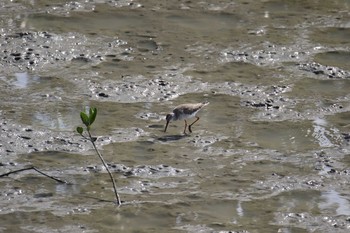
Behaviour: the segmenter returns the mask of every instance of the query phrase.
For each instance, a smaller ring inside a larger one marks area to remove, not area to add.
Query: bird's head
[[[166,121],[169,122],[172,120],[174,114],[172,113],[170,113],[166,115]]]

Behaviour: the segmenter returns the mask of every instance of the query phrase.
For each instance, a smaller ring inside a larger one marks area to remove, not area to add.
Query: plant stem
[[[109,169],[108,166],[105,161],[103,157],[98,150],[94,142],[89,130],[87,130],[88,134],[90,138],[90,140],[94,148],[103,164],[107,171],[109,175],[112,182],[115,195],[116,199],[116,201],[119,207],[121,205],[121,201],[117,190],[115,181],[112,174]]]
[[[0,177],[9,176],[11,174],[12,174],[28,170],[34,170],[39,173],[43,175],[60,183],[63,183],[68,184],[68,182],[64,181],[49,175],[41,171],[35,167],[33,166],[25,168],[24,168],[13,171],[7,172],[9,173],[1,174]]]

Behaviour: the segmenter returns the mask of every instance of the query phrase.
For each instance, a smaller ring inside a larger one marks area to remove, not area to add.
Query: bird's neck
[[[178,120],[178,116],[176,114],[172,113],[171,114],[171,120],[174,121]]]

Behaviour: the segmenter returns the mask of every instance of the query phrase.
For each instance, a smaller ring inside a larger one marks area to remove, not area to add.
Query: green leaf
[[[77,131],[81,136],[83,132],[83,128],[79,126],[79,127],[76,128]]]
[[[90,121],[89,118],[85,112],[81,112],[80,115],[82,121],[85,126],[89,126],[90,125]]]
[[[97,109],[95,108],[90,108],[89,113],[89,117],[90,125],[92,125],[96,118],[97,114]]]

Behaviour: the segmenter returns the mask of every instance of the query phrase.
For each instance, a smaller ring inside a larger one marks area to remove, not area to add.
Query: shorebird
[[[172,112],[166,115],[166,125],[164,131],[165,132],[166,132],[168,125],[170,121],[182,120],[186,121],[185,122],[184,134],[186,134],[187,123],[186,119],[196,117],[196,120],[189,125],[188,128],[189,132],[192,133],[191,126],[195,123],[200,119],[196,114],[205,106],[209,104],[209,102],[206,102],[202,103],[189,103],[180,105],[174,108]]]

